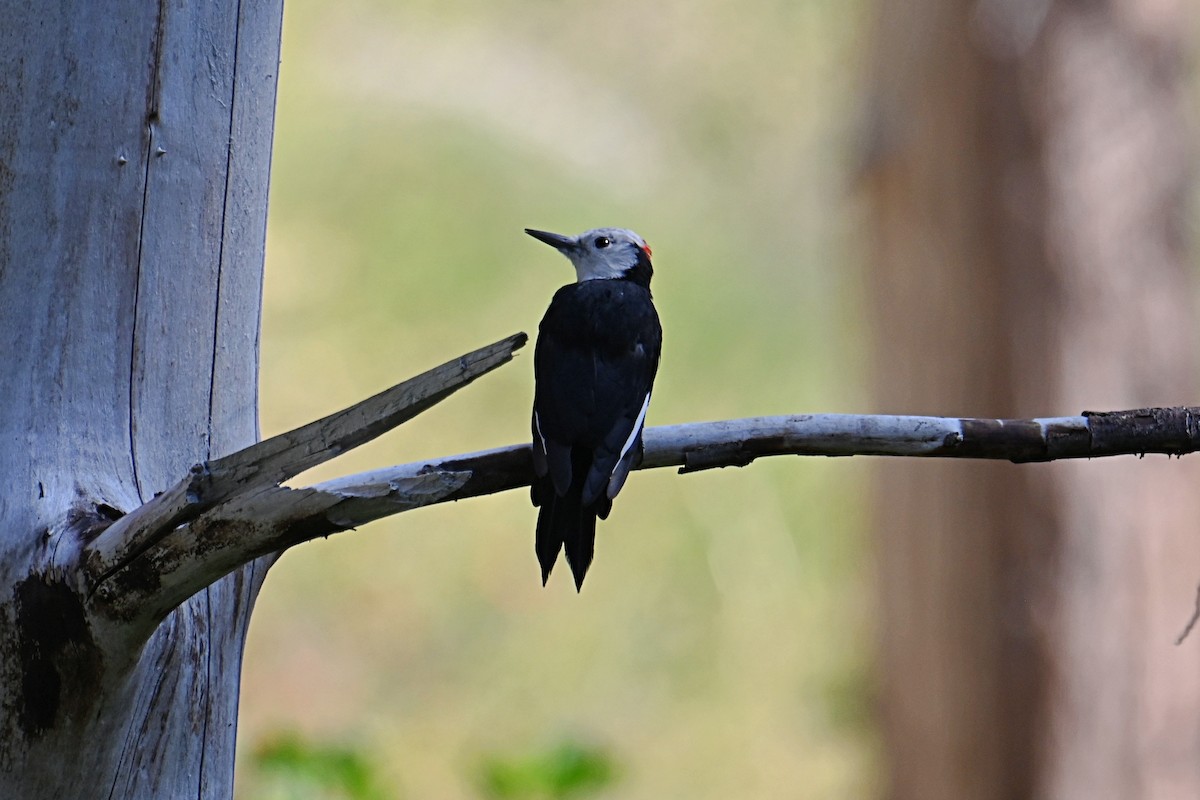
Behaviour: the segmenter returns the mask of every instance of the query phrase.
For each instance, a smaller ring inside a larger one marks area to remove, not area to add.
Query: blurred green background
[[[286,11],[273,171],[262,348],[262,425],[265,436],[294,427],[518,329],[533,333],[553,291],[574,276],[566,259],[522,234],[525,225],[572,234],[601,224],[634,228],[655,248],[655,291],[666,335],[650,425],[804,411],[868,412],[853,174],[865,8],[852,0],[701,2],[414,2],[289,0]],[[288,552],[270,574],[251,627],[243,681],[238,798],[729,797],[863,797],[877,790],[877,746],[871,725],[869,565],[865,546],[868,469],[848,460],[789,458],[681,477],[665,470],[633,476],[598,538],[596,560],[581,595],[561,568],[543,589],[533,551],[534,511],[521,491],[412,512]],[[511,363],[391,434],[297,480],[302,481],[526,440],[532,388],[532,345]]]

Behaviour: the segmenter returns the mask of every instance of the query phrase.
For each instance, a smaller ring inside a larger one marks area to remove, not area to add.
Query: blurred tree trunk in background
[[[871,207],[879,408],[888,412],[1027,417],[1196,400],[1194,286],[1185,247],[1193,136],[1184,113],[1190,5],[1180,0],[1107,2],[879,0],[875,31],[867,173]],[[1200,798],[1200,635],[1172,646],[1188,616],[1200,573],[1200,461],[1155,459],[1040,465],[891,462],[879,465],[880,689],[891,798]]]

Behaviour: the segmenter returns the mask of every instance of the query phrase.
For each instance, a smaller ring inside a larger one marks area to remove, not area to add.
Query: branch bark
[[[242,564],[282,548],[270,545],[283,518],[312,519],[321,514],[330,514],[340,499],[315,490],[294,490],[279,486],[282,482],[373,439],[421,413],[479,377],[510,361],[515,351],[525,345],[528,335],[519,333],[448,362],[338,412],[207,463],[195,464],[178,483],[112,524],[85,547],[83,562],[91,597],[124,622],[156,623],[180,602]],[[184,549],[186,563],[174,561],[168,554],[179,553],[177,542],[169,542],[151,552],[165,537],[177,532],[191,544]],[[406,509],[405,498],[379,499],[393,514]],[[220,505],[223,511],[201,522],[197,518]]]
[[[164,534],[235,495],[275,485],[373,439],[421,413],[480,376],[511,360],[512,354],[527,342],[527,334],[518,333],[437,367],[352,406],[301,427],[270,438],[212,462],[194,465],[186,477],[115,523],[87,547],[87,568],[93,587],[129,563]]]
[[[508,360],[525,339],[516,335],[457,360],[344,411],[233,454],[202,473],[222,476],[219,491],[208,488],[190,501],[190,522],[179,526],[177,505],[165,504],[162,518],[172,526],[139,549],[129,561],[108,570],[99,582],[94,598],[118,620],[154,623],[200,589],[252,559],[414,508],[528,486],[533,474],[528,443],[400,465],[300,488],[279,486],[300,462],[310,466],[369,439],[413,415],[380,398],[404,396],[423,407]],[[759,457],[782,455],[939,457],[1007,460],[1017,463],[1155,453],[1180,456],[1200,449],[1200,407],[1175,407],[1087,413],[1073,417],[1025,419],[969,419],[911,416],[825,414],[764,417],[658,427],[645,431],[645,455],[639,469],[678,467],[683,473],[728,466],[746,466]],[[109,527],[103,552],[131,553],[129,541],[145,536],[146,526]],[[172,491],[185,497],[191,476]]]
[[[759,457],[785,455],[934,457],[1003,460],[1020,463],[1154,453],[1180,456],[1200,450],[1200,407],[1171,407],[1108,412],[1084,412],[1081,416],[1008,420],[914,416],[823,414],[762,417],[646,428],[644,457],[637,470],[679,466],[681,474],[715,468],[747,466]],[[339,527],[332,517],[304,522],[322,529],[313,536],[324,535],[397,512],[381,510],[383,497],[394,503],[405,497],[414,507],[478,496],[528,486],[533,474],[528,443],[364,472],[319,484],[311,488],[343,498],[336,507],[342,521],[352,523]],[[296,536],[292,544],[312,537]]]

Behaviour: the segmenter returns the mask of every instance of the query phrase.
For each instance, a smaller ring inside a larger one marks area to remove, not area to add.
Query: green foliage
[[[390,800],[394,795],[384,790],[373,766],[361,752],[346,746],[315,743],[306,740],[295,732],[276,735],[260,744],[254,754],[254,765],[261,774],[263,785],[258,796],[283,800]]]
[[[602,749],[571,741],[565,741],[545,751],[521,757],[489,756],[479,768],[478,785],[483,794],[496,800],[556,800],[583,796],[611,786],[617,780],[617,771],[610,755]]]

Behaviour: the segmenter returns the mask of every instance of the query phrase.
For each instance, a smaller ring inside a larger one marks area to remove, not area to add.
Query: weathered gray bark
[[[765,417],[652,427],[644,431],[644,458],[634,469],[679,467],[681,473],[727,467],[743,467],[762,457],[785,455],[842,457],[867,455],[938,459],[1004,460],[1023,463],[1155,453],[1181,457],[1200,450],[1200,408],[1179,408],[1090,413],[1081,416],[1019,420],[942,418],[918,416],[819,414]],[[329,495],[342,517],[357,524],[395,512],[386,506],[400,496],[410,507],[452,501],[528,486],[533,476],[529,444],[523,444],[408,463],[335,479],[311,488]],[[307,524],[323,534],[331,524],[325,504],[317,506]],[[267,521],[277,515],[266,509],[259,516]],[[175,537],[182,542],[189,535],[181,530]],[[272,504],[284,503],[286,498],[270,498]]]
[[[250,563],[185,602],[137,649],[80,604],[85,590],[75,564],[88,533],[176,482],[194,463],[244,447],[256,439],[257,346],[268,176],[282,3],[214,1],[190,4],[123,1],[38,3],[4,0],[0,6],[0,341],[0,636],[0,796],[28,798],[228,797],[232,790],[234,736],[242,640],[266,564]]]

